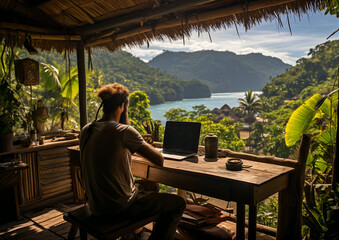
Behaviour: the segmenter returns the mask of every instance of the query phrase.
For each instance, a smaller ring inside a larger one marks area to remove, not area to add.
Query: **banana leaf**
[[[73,68],[68,76],[68,74],[63,75],[63,76],[61,79],[61,84],[63,89],[62,94],[61,92],[62,97],[72,100],[75,98],[79,91],[78,79],[77,70],[76,68]]]
[[[291,146],[293,145],[300,139],[301,135],[307,131],[309,127],[312,120],[316,113],[316,111],[314,107],[319,99],[321,98],[321,94],[316,94],[309,99],[297,109],[294,111],[288,122],[286,126],[285,135],[285,140],[286,146],[290,147]]]

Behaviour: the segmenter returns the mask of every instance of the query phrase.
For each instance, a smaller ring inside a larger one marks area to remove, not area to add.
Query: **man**
[[[151,146],[145,142],[141,136],[133,127],[129,125],[128,114],[128,102],[129,92],[127,88],[119,84],[115,83],[102,87],[98,92],[98,97],[102,99],[102,104],[98,110],[97,115],[102,105],[103,109],[103,117],[99,120],[86,125],[81,131],[80,136],[80,143],[82,175],[90,209],[93,215],[120,214],[126,215],[132,219],[141,219],[156,214],[160,216],[157,220],[149,239],[165,240],[174,238],[174,234],[185,207],[185,202],[182,198],[175,195],[153,192],[146,192],[135,186],[131,169],[131,154],[137,152],[156,165],[163,166],[163,156]]]

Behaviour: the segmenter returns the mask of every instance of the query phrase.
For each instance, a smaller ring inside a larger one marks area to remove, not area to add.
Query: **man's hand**
[[[159,166],[163,166],[164,159],[160,152],[159,152],[152,147],[151,145],[147,144],[148,145],[144,145],[136,152],[138,153],[144,157],[151,162]]]

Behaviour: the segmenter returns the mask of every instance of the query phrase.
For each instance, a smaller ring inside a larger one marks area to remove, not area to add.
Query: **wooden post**
[[[254,205],[250,204],[249,207],[249,212],[248,229],[248,239],[251,240],[255,240],[256,238],[256,233],[257,225],[256,227],[257,211],[257,205]]]
[[[79,92],[79,100],[80,120],[80,128],[82,128],[86,125],[88,120],[87,117],[87,106],[86,87],[85,56],[85,52],[84,43],[83,41],[79,41],[77,45],[77,60],[78,72]]]
[[[298,164],[295,170],[289,177],[289,183],[288,188],[280,192],[279,193],[279,198],[278,217],[277,240],[282,239],[293,239],[297,240],[302,238],[301,233],[302,206],[303,195],[303,191],[305,176],[305,168],[309,150],[310,146],[310,142],[311,138],[307,135],[303,135],[299,151]]]
[[[237,203],[237,212],[236,217],[237,215],[236,230],[236,239],[239,240],[244,240],[245,238],[245,204],[241,203]]]

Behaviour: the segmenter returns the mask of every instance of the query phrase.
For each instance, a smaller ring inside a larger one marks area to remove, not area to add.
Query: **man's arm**
[[[138,153],[144,157],[151,162],[159,166],[163,166],[163,164],[164,160],[162,155],[161,154],[161,153],[154,149],[151,145],[147,144],[146,144],[141,147],[140,148],[137,152]]]

